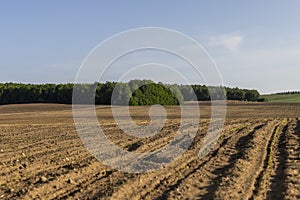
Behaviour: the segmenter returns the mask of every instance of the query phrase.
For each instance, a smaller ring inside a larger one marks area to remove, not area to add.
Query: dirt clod
[[[40,178],[40,182],[43,183],[47,182],[48,180],[45,176],[41,176]]]
[[[75,183],[70,177],[67,181],[67,183],[71,184],[75,184]]]

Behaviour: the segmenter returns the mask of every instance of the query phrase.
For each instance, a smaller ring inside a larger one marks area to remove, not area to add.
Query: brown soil
[[[211,152],[201,160],[197,157],[210,121],[210,103],[200,103],[200,127],[194,140],[188,151],[169,165],[159,170],[142,174],[133,174],[121,172],[106,166],[93,157],[82,144],[75,127],[70,105],[38,104],[0,106],[0,199],[157,199],[295,199],[300,199],[300,104],[243,103],[235,102],[229,102],[227,109],[226,123],[217,144]],[[167,144],[175,135],[179,125],[180,113],[178,107],[166,107],[168,118],[167,122],[161,132],[154,136],[148,138],[140,139],[125,134],[119,129],[112,116],[110,106],[97,106],[97,115],[102,128],[107,136],[112,142],[129,151],[136,152],[146,152],[158,149]],[[149,121],[148,111],[149,107],[130,107],[132,118],[138,123],[146,125]],[[194,102],[190,102],[189,105],[193,111]]]

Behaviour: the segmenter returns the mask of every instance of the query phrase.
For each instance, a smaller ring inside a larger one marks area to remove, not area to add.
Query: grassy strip
[[[261,95],[261,97],[265,98],[269,102],[274,102],[291,103],[295,103],[300,102],[300,94],[273,94],[269,95]]]

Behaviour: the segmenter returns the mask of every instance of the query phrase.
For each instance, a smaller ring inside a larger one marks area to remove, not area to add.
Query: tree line
[[[276,94],[282,95],[289,94],[300,94],[300,91],[289,91],[285,92],[275,93]]]
[[[264,101],[257,90],[251,90],[235,88],[230,88],[210,87],[203,85],[185,85],[171,84],[155,83],[150,80],[133,80],[127,83],[108,82],[104,83],[96,82],[92,84],[74,84],[70,83],[64,84],[33,84],[11,83],[0,83],[0,104],[38,103],[54,103],[71,104],[72,100],[73,88],[76,93],[78,103],[87,103],[95,101],[95,104],[104,105],[108,105],[112,104],[119,105],[151,105],[155,104],[168,105],[178,105],[186,101],[204,101],[222,99],[226,96],[227,100],[254,101]]]

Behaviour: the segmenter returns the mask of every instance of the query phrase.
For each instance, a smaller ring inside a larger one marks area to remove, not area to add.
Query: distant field
[[[262,95],[262,97],[266,98],[270,102],[280,102],[289,103],[289,102],[291,103],[300,102],[300,94],[272,94],[270,95]]]

